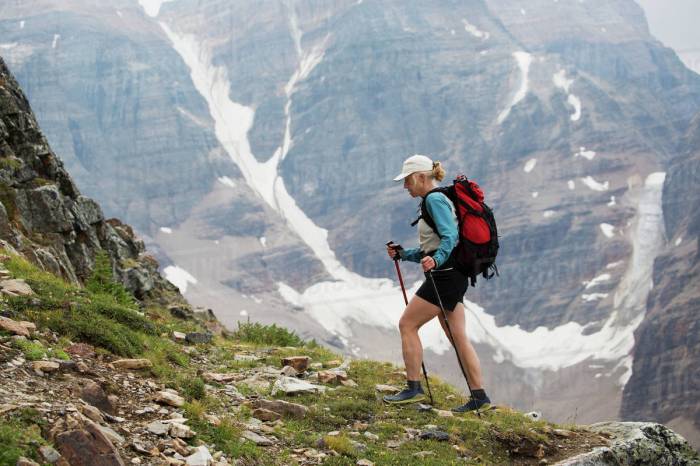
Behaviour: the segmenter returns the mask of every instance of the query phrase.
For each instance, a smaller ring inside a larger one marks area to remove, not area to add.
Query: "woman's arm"
[[[404,249],[399,251],[401,260],[419,263],[422,257],[421,252],[419,247],[414,248]]]
[[[443,193],[432,193],[426,197],[426,207],[435,224],[437,229],[437,233],[441,240],[438,248],[433,256],[437,267],[443,264],[447,259],[456,245],[458,238],[458,234],[456,218],[451,201]]]

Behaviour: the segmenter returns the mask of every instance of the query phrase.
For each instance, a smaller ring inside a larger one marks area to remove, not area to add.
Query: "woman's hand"
[[[392,260],[396,260],[398,255],[399,255],[399,249],[401,249],[401,246],[392,243],[389,245],[387,245],[387,252],[389,256]]]
[[[434,260],[431,256],[426,256],[421,260],[421,264],[424,272],[427,272],[432,269],[436,267],[436,264]]]

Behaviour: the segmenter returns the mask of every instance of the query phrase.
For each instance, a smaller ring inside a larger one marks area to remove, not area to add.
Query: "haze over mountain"
[[[469,291],[469,328],[485,366],[487,386],[496,398],[524,409],[539,409],[555,421],[577,416],[577,422],[644,415],[669,424],[698,444],[700,437],[699,384],[694,375],[700,357],[693,317],[698,309],[696,221],[700,78],[649,33],[643,11],[633,0],[405,2],[387,0],[238,2],[177,0],[168,3],[121,0],[107,4],[42,0],[0,6],[0,52],[22,85],[52,145],[85,193],[99,200],[107,214],[133,224],[157,252],[166,273],[192,302],[210,307],[230,326],[242,316],[286,325],[355,354],[398,360],[400,347],[395,329],[403,302],[382,246],[389,238],[406,245],[416,243],[411,227],[416,205],[392,180],[406,155],[424,152],[444,162],[451,176],[462,170],[481,184],[495,210],[503,237],[499,265],[503,276]],[[458,382],[448,343],[435,323],[424,330],[427,366]],[[410,284],[419,278],[416,267],[404,266]],[[648,395],[660,401],[649,407]]]

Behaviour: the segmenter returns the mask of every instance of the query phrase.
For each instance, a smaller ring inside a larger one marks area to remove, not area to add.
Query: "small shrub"
[[[204,398],[206,394],[205,384],[203,380],[199,377],[188,377],[186,376],[180,379],[180,391],[183,396],[188,400],[200,400]]]
[[[102,316],[88,308],[78,308],[51,313],[48,322],[49,328],[72,339],[87,342],[105,349],[120,356],[133,357],[142,353],[144,349],[142,339],[140,335],[127,327]]]
[[[305,342],[294,332],[282,327],[279,327],[274,324],[270,325],[266,325],[259,323],[243,322],[245,323],[238,322],[238,329],[234,332],[232,336],[240,341],[263,345],[286,346],[303,346]]]
[[[37,343],[27,340],[17,339],[19,340],[14,340],[14,346],[18,349],[23,353],[25,358],[30,361],[35,361],[44,358],[46,354],[46,350],[41,343]]]
[[[125,306],[135,306],[135,298],[126,290],[122,284],[116,282],[114,278],[110,257],[106,252],[102,250],[97,253],[95,257],[95,264],[91,275],[86,282],[85,287],[90,291],[97,294],[106,294],[114,297],[117,302]]]

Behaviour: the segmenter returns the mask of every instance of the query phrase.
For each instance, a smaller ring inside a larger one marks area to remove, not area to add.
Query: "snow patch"
[[[521,8],[520,11],[521,15],[524,15],[522,16],[526,15],[526,10],[523,8]]]
[[[615,228],[614,226],[607,223],[601,223],[599,226],[604,235],[608,238],[612,238],[614,235]]]
[[[582,109],[581,101],[578,97],[572,94],[569,94],[567,99],[568,103],[574,107],[574,113],[570,117],[572,121],[578,121],[581,116],[581,107]]]
[[[249,314],[247,310],[241,310],[239,313],[239,315],[243,317],[247,317]]]
[[[566,74],[566,70],[562,69],[553,75],[553,82],[556,87],[562,89],[568,94],[570,87],[573,83],[575,79],[567,79]]]
[[[9,50],[14,48],[17,47],[18,43],[16,42],[12,43],[0,43],[0,49],[3,50]]]
[[[19,25],[20,29],[24,29],[25,25],[25,21],[23,20],[21,21],[20,21]]]
[[[531,159],[527,161],[524,167],[524,172],[526,173],[530,173],[534,168],[537,162],[537,159],[535,158],[531,158]]]
[[[553,210],[547,210],[543,212],[543,217],[546,218],[550,218],[554,216],[556,212]]]
[[[582,294],[581,296],[584,302],[589,302],[595,301],[606,298],[608,295],[608,293],[593,293],[591,294]]]
[[[178,288],[182,294],[186,293],[187,289],[189,283],[193,284],[197,284],[197,279],[184,269],[177,266],[172,265],[165,267],[164,272],[166,276],[166,279]]]
[[[467,21],[467,20],[463,18],[462,21],[465,31],[469,33],[473,36],[479,39],[486,40],[490,37],[489,33],[480,30],[475,26]]]
[[[610,197],[610,201],[606,204],[607,206],[612,207],[616,205],[616,198],[614,195]]]
[[[61,37],[60,34],[54,34],[51,48],[54,49],[57,47],[58,41],[60,38]]]
[[[526,52],[514,52],[513,56],[516,60],[521,73],[521,82],[520,86],[508,107],[503,110],[499,115],[497,120],[500,125],[510,114],[512,108],[525,98],[529,90],[529,70],[532,60],[532,55]]]
[[[538,192],[533,192],[531,193],[532,197],[532,198],[536,198],[540,195],[539,194]]]
[[[585,289],[589,289],[596,286],[600,285],[600,284],[608,281],[611,279],[611,275],[607,273],[598,276],[589,281],[584,282],[583,284],[585,285]]]
[[[141,5],[147,15],[151,17],[157,17],[162,4],[173,0],[138,0],[140,5]]]
[[[172,234],[172,229],[168,227],[162,227],[161,226],[160,231],[167,234]]]
[[[594,159],[596,155],[595,151],[588,150],[587,151],[585,146],[580,146],[579,151],[574,154],[574,158],[581,157],[585,158],[590,161]]]
[[[120,10],[116,10],[116,13],[120,18],[124,16],[123,15],[121,11]]]
[[[575,188],[575,184],[574,180],[568,180],[567,185],[569,190],[574,190]]]
[[[566,70],[562,69],[553,75],[552,79],[555,86],[556,87],[563,90],[567,95],[567,101],[574,109],[574,113],[570,117],[572,121],[578,121],[581,116],[581,100],[575,95],[570,93],[570,89],[575,79],[568,79],[566,76]]]
[[[679,246],[682,242],[683,241],[683,237],[681,236],[677,238],[674,243],[675,246]]]
[[[227,176],[223,176],[216,179],[223,184],[229,187],[234,188],[236,185],[234,181],[230,178]]]
[[[588,176],[580,180],[586,185],[586,186],[592,190],[597,191],[605,191],[609,189],[609,182],[607,181],[603,183],[597,182],[592,176]]]
[[[259,240],[260,244],[264,247],[266,247],[266,244],[267,240],[265,236],[263,236],[259,238]]]
[[[615,261],[617,262],[610,263],[606,265],[606,269],[612,269],[617,267],[623,264],[625,262],[623,261]]]

